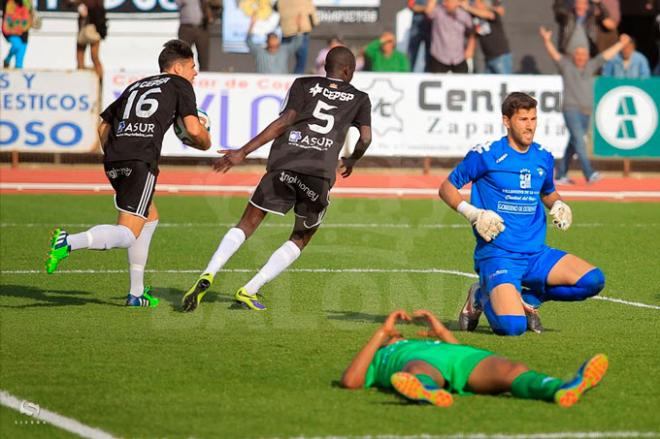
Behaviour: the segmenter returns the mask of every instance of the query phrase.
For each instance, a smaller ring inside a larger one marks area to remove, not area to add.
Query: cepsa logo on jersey
[[[341,101],[350,101],[354,99],[354,94],[350,93],[330,90],[326,88],[320,86],[319,83],[316,83],[315,86],[309,89],[309,93],[315,96],[320,93],[325,97],[331,100],[339,99]]]

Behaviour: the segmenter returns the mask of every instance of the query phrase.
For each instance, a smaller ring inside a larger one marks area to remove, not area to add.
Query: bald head
[[[341,76],[341,78],[349,82],[352,77],[356,63],[355,57],[349,49],[343,46],[339,46],[331,49],[326,56],[325,67],[327,74],[334,77]]]

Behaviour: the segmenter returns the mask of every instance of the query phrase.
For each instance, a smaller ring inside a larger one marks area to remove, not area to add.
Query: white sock
[[[260,270],[244,287],[250,295],[256,294],[262,286],[276,277],[296,260],[302,252],[296,244],[291,241],[287,241],[273,253],[267,262]]]
[[[145,223],[140,235],[132,246],[128,248],[129,273],[130,279],[130,294],[137,297],[142,296],[144,291],[144,270],[148,259],[150,242],[158,224],[158,220]]]
[[[207,267],[204,271],[204,273],[210,273],[214,275],[222,268],[229,259],[240,247],[246,239],[245,233],[239,228],[231,228],[224,236],[216,251],[212,257]]]
[[[128,227],[121,225],[97,225],[86,231],[78,234],[69,235],[67,239],[72,251],[85,248],[97,250],[105,250],[115,248],[128,248],[137,240],[132,232]]]

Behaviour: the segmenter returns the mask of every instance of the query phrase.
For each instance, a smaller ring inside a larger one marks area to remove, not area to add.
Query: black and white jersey
[[[111,104],[101,115],[102,119],[112,127],[104,148],[104,162],[138,160],[149,163],[152,168],[157,168],[164,135],[176,118],[191,115],[197,115],[196,99],[191,83],[181,76],[169,74],[162,74],[138,80],[126,88],[120,97]]]
[[[294,81],[287,95],[282,112],[292,108],[298,113],[295,122],[280,136],[274,140],[268,160],[267,171],[290,170],[303,174],[326,178],[334,182],[338,157],[350,126],[371,126],[371,104],[367,94],[355,88],[349,83],[324,77],[302,77]]]

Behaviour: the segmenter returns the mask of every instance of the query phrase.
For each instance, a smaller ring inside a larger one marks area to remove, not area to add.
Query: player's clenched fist
[[[479,209],[464,201],[462,201],[456,210],[463,215],[473,226],[479,235],[487,242],[489,242],[496,238],[505,228],[503,219],[496,213],[490,210]]]
[[[553,204],[551,209],[549,213],[553,218],[553,224],[560,230],[566,231],[571,225],[572,223],[572,213],[571,209],[567,204],[560,200],[556,200]]]

